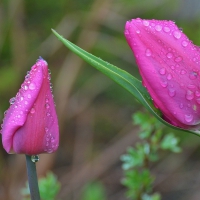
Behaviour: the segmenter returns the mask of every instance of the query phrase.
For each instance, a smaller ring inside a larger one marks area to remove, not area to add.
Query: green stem
[[[39,191],[37,175],[36,170],[36,166],[35,161],[34,163],[31,159],[31,156],[27,155],[26,156],[26,160],[27,172],[29,185],[31,200],[40,200],[40,195]]]

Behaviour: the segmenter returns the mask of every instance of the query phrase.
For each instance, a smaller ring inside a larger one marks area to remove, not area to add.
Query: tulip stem
[[[27,172],[29,185],[31,200],[40,200],[40,195],[39,191],[37,175],[36,168],[36,163],[31,160],[31,156],[27,155],[26,156],[26,160]]]

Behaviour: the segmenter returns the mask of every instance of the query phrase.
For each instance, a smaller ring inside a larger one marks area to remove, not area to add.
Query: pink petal
[[[8,153],[12,152],[17,153],[21,153],[30,155],[34,155],[42,153],[50,153],[55,152],[57,148],[59,143],[59,137],[58,122],[54,104],[53,97],[51,91],[49,77],[47,62],[40,58],[32,68],[25,78],[25,80],[15,98],[14,102],[7,111],[3,122],[2,135],[2,139],[3,145],[5,149]]]
[[[200,79],[199,75],[200,71],[200,52],[199,47],[195,46],[179,28],[175,24],[173,21],[150,20],[134,19],[127,22],[125,28],[125,34],[127,41],[131,48],[135,56],[143,82],[153,99],[155,104],[163,113],[163,117],[172,124],[179,127],[191,129],[192,128],[197,128],[200,122]]]

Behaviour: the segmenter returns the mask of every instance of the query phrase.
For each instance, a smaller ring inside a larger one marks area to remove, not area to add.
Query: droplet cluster
[[[127,39],[133,50],[133,52],[135,48],[135,55],[137,60],[143,62],[142,58],[143,59],[147,58],[150,62],[154,63],[154,69],[152,69],[152,76],[154,75],[158,78],[160,86],[160,90],[163,90],[164,93],[168,94],[168,97],[172,99],[172,102],[176,102],[179,109],[184,113],[184,119],[186,124],[194,124],[199,123],[200,119],[195,121],[195,117],[200,113],[200,49],[192,43],[187,37],[186,35],[182,33],[182,29],[178,28],[173,21],[145,20],[139,19],[139,18],[128,23],[125,32]],[[137,45],[141,47],[141,43],[144,44],[144,51],[143,55],[137,53]],[[177,112],[172,112],[176,115],[177,115]],[[174,99],[177,98],[177,101]]]

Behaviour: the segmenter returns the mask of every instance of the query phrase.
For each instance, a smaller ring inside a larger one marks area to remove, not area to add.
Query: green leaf
[[[195,134],[199,136],[200,136],[200,131],[198,130],[187,130],[173,126],[161,118],[162,115],[160,111],[154,107],[153,103],[149,94],[145,88],[143,87],[142,82],[137,79],[133,76],[125,71],[113,65],[108,63],[97,57],[85,51],[79,47],[64,38],[60,35],[54,30],[52,28],[52,31],[61,42],[68,48],[73,52],[92,66],[103,73],[111,79],[117,83],[132,94],[143,106],[147,109],[159,120],[166,125],[174,129],[183,131]]]
[[[171,133],[172,134],[167,134],[163,139],[161,142],[161,145],[160,145],[162,149],[167,150],[171,150],[173,152],[177,153],[181,151],[181,148],[177,146],[179,142],[179,139],[177,138]]]

